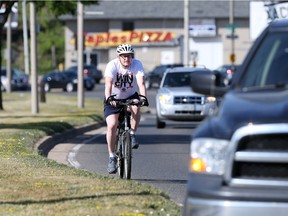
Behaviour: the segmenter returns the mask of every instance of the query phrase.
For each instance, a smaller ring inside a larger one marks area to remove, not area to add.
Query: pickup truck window
[[[257,52],[251,60],[247,68],[244,76],[241,80],[241,87],[246,89],[255,88],[266,88],[269,86],[277,87],[278,86],[284,86],[288,84],[288,41],[286,32],[274,32],[267,36],[263,42],[260,45]]]

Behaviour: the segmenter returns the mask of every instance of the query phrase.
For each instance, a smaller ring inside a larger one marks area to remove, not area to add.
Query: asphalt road
[[[188,169],[190,146],[190,140],[192,132],[199,123],[187,122],[172,122],[163,129],[156,129],[155,104],[155,98],[156,90],[149,90],[150,113],[146,113],[142,114],[141,122],[138,129],[137,136],[141,146],[137,150],[133,150],[132,173],[131,179],[152,185],[164,191],[178,204],[182,205],[185,197]],[[68,163],[78,168],[84,169],[104,175],[109,175],[107,172],[108,155],[107,146],[105,138],[106,128],[103,127],[96,130],[90,131],[77,137],[71,139],[59,144],[49,153],[48,157],[59,161],[63,163]],[[95,97],[103,97],[103,91],[99,90],[102,87],[98,87],[97,93],[89,92]],[[118,177],[117,174],[112,176]]]

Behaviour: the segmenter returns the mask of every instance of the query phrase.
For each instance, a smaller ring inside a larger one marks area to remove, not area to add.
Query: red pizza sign
[[[151,31],[124,31],[120,32],[114,32],[98,33],[92,34],[94,33],[89,33],[85,34],[85,46],[88,47],[105,47],[116,46],[122,43],[137,44],[145,43],[170,41],[174,39],[176,35],[177,34],[169,32]],[[71,43],[75,43],[75,38],[73,38],[72,40],[71,38]]]

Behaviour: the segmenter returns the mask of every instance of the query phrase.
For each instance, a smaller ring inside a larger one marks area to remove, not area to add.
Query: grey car
[[[217,102],[215,97],[211,97],[196,93],[192,89],[190,83],[190,76],[192,72],[199,71],[205,71],[209,70],[204,68],[182,67],[167,69],[163,77],[159,88],[156,97],[156,124],[157,128],[164,128],[166,125],[166,121],[199,121],[203,119],[210,114],[214,113],[217,108]]]

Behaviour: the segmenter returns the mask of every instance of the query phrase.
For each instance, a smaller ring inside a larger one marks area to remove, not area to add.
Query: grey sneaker
[[[131,134],[131,138],[132,148],[134,149],[138,149],[139,145],[138,140],[137,142],[135,134]]]
[[[117,161],[116,157],[109,157],[109,161],[107,170],[109,174],[115,174],[117,172],[117,168],[116,165]]]

